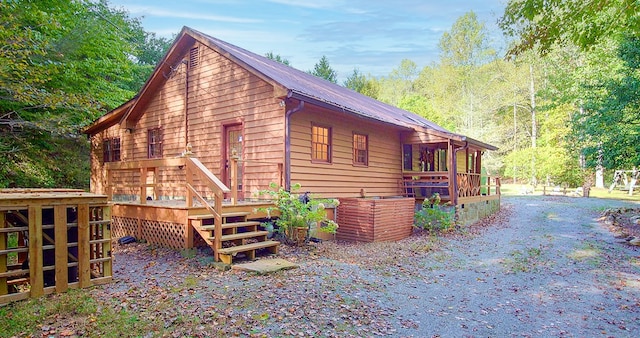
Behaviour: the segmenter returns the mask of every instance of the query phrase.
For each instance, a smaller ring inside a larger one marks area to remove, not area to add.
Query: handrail
[[[214,215],[214,260],[219,262],[219,251],[222,247],[222,243],[221,239],[222,235],[222,202],[225,192],[230,192],[230,189],[203,165],[198,159],[190,157],[186,159],[187,177],[187,206],[192,206],[194,196]],[[214,193],[214,206],[211,206],[196,190],[193,186],[193,176],[197,177],[205,183]]]
[[[158,175],[154,175],[154,183],[146,183],[147,172],[151,170],[154,171],[161,167],[174,167],[186,168],[186,180],[185,185],[180,185],[186,189],[186,203],[187,207],[192,207],[194,197],[214,216],[214,258],[217,262],[219,258],[218,250],[221,249],[222,225],[222,202],[224,198],[224,194],[232,191],[197,158],[189,157],[177,157],[179,158],[155,159],[148,159],[120,162],[113,162],[105,163],[108,177],[108,194],[110,201],[113,195],[113,180],[112,173],[115,171],[140,171],[140,176],[138,184],[131,186],[139,188],[140,200],[140,204],[146,204],[146,200],[145,196],[147,187],[155,187],[159,185],[155,180]],[[196,190],[194,182],[197,179],[201,183],[207,186],[213,192],[214,198],[213,205],[208,201]],[[232,174],[232,178],[236,175]]]
[[[197,175],[199,179],[203,180],[209,187],[211,189],[215,191],[220,190],[223,192],[230,192],[230,189],[219,179],[200,162],[197,158],[190,157],[185,159],[187,168],[191,170],[193,174]]]

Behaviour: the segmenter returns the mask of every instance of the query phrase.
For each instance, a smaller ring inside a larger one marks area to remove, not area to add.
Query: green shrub
[[[435,193],[431,198],[423,200],[422,208],[415,213],[414,222],[414,226],[420,229],[428,231],[432,233],[436,232],[449,231],[455,226],[455,210],[449,207],[447,203],[442,206],[439,194]]]

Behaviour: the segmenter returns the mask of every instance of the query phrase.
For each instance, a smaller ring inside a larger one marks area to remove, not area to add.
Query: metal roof
[[[309,98],[327,104],[344,111],[364,117],[411,129],[416,125],[441,132],[462,137],[418,115],[382,102],[345,87],[338,85],[326,80],[275,61],[192,29],[185,27],[185,30],[191,32],[195,35],[207,40],[227,52],[232,56],[289,90],[293,96]]]

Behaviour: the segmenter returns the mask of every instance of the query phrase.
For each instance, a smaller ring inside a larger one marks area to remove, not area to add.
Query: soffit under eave
[[[138,98],[126,115],[120,121],[121,127],[126,128],[134,128],[141,117],[145,109],[152,99],[153,95],[167,80],[164,74],[169,74],[171,70],[177,63],[181,62],[188,49],[197,41],[192,36],[188,35],[186,28],[184,28],[161,61],[157,64],[152,74],[143,86],[138,95]]]
[[[272,86],[274,90],[273,98],[285,98],[290,90],[278,82],[267,76],[253,67],[236,57],[234,55],[215,43],[205,36],[196,31],[186,28],[191,35],[199,42],[228,59],[232,61],[259,78]]]
[[[113,126],[118,124],[131,107],[137,98],[135,97],[120,106],[112,110],[99,118],[89,125],[82,129],[82,133],[86,134],[90,136],[94,135]]]

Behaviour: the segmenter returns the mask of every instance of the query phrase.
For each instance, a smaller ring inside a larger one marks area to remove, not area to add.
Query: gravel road
[[[219,272],[211,267],[210,257],[201,251],[192,258],[173,251],[151,249],[141,244],[116,248],[115,275],[118,282],[96,289],[94,295],[126,310],[139,312],[141,318],[160,318],[164,327],[148,335],[227,336],[231,335],[261,337],[306,336],[346,337],[379,336],[408,337],[502,337],[511,336],[534,337],[636,337],[640,336],[640,249],[622,243],[598,219],[599,213],[608,208],[640,205],[609,200],[563,197],[521,196],[503,198],[503,209],[495,220],[443,237],[420,235],[395,243],[355,244],[327,242],[303,249],[281,249],[281,257],[299,263],[299,268],[270,275],[258,276],[236,271]]]
[[[512,207],[507,224],[491,226],[477,237],[447,240],[442,247],[442,259],[427,257],[420,262],[424,267],[417,278],[411,281],[391,282],[387,289],[388,301],[398,310],[396,315],[416,324],[400,326],[399,335],[420,337],[439,336],[445,337],[458,336],[496,337],[513,336],[536,337],[564,336],[581,337],[605,336],[620,337],[640,337],[640,252],[638,248],[621,244],[604,225],[597,222],[600,212],[607,208],[637,205],[599,199],[529,196],[503,199],[503,204]]]

